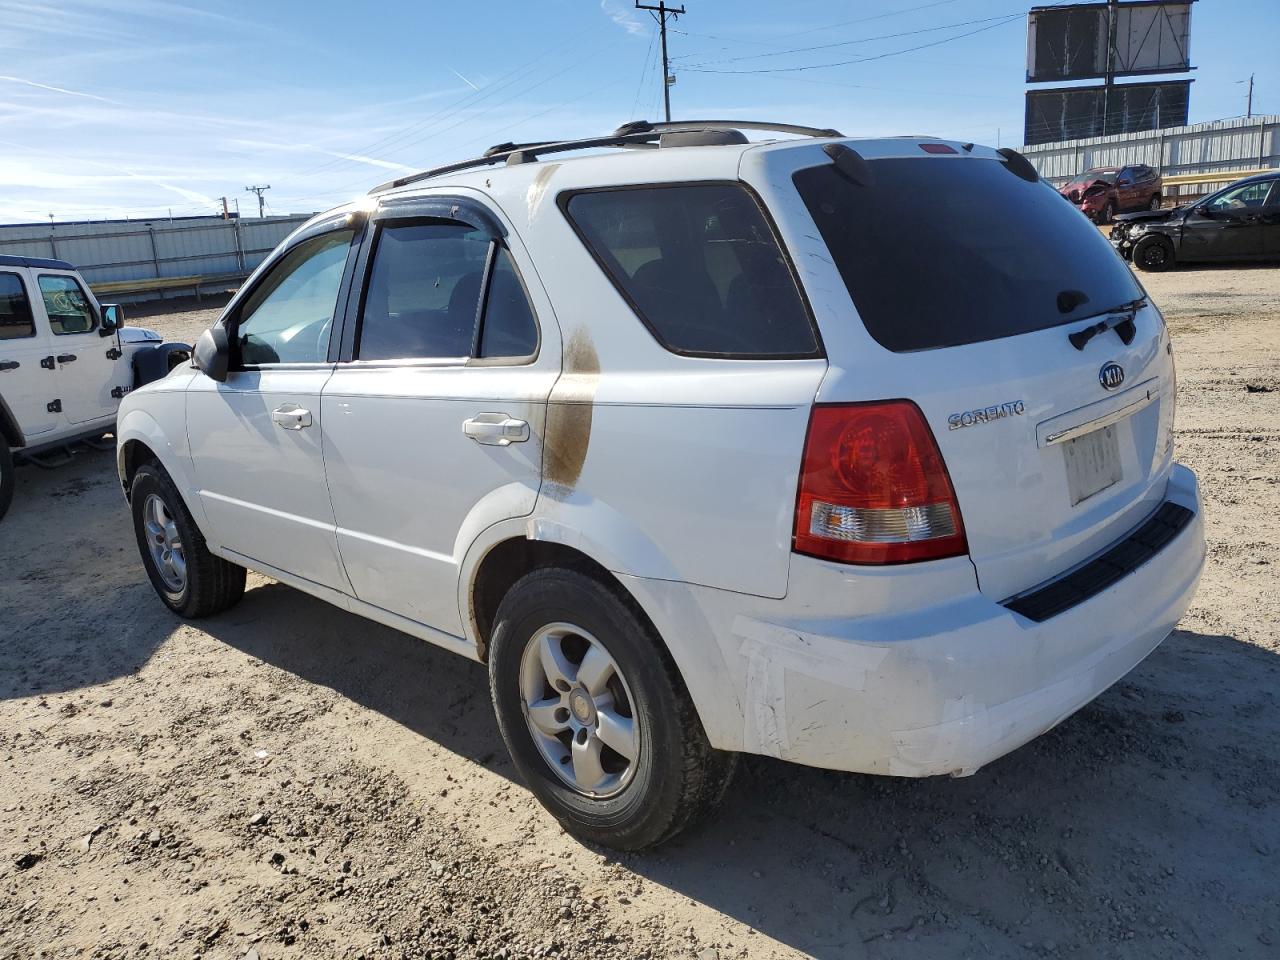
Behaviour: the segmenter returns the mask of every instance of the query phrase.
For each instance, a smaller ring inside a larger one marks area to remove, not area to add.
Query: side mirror
[[[217,325],[201,333],[194,347],[193,362],[196,367],[212,379],[219,382],[225,382],[228,374],[230,351],[226,329]]]
[[[118,304],[101,304],[101,322],[99,328],[100,336],[108,336],[113,334],[125,325],[125,318],[123,308]]]
[[[1192,212],[1202,217],[1211,218],[1213,215],[1211,209],[1206,204],[1200,204],[1192,208]]]

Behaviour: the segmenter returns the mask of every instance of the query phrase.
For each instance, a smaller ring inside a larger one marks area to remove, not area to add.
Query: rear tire
[[[1148,206],[1149,211],[1160,211],[1162,199],[1159,194],[1155,194],[1152,198]]]
[[[1139,269],[1150,272],[1160,272],[1169,270],[1174,266],[1175,256],[1171,245],[1166,238],[1159,236],[1147,236],[1138,241],[1133,248],[1132,261]]]
[[[219,613],[239,603],[245,588],[246,570],[212,554],[172,480],[159,464],[149,463],[139,468],[132,481],[130,499],[136,537],[144,566],[159,597],[171,611],[185,618],[196,619]]]
[[[7,438],[0,434],[0,520],[4,517],[11,503],[16,483],[15,468]]]
[[[629,598],[576,569],[548,568],[528,573],[511,587],[498,607],[490,647],[490,684],[499,726],[515,766],[535,796],[569,832],[585,840],[621,850],[640,850],[669,840],[716,804],[727,787],[736,763],[736,755],[712,749],[674,662],[645,616]],[[617,752],[619,721],[629,735]],[[594,761],[580,760],[596,743]]]

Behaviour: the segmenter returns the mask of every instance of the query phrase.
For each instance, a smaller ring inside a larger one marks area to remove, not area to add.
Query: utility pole
[[[1248,83],[1247,106],[1247,110],[1246,117],[1252,118],[1252,107],[1254,84],[1254,74],[1251,73]]]
[[[220,198],[222,206],[222,219],[226,220],[230,219],[228,204],[228,199],[225,195]]]
[[[639,0],[635,0],[636,9],[650,11],[660,25],[661,48],[663,67],[663,86],[665,113],[666,122],[671,122],[670,87],[675,83],[675,78],[670,72],[667,42],[667,21],[668,17],[675,19],[686,12],[682,4],[679,8],[666,6],[665,0],[661,0],[657,6],[641,4]]]
[[[252,192],[257,195],[259,208],[259,216],[261,219],[264,215],[264,200],[263,195],[265,191],[271,189],[270,185],[265,185],[261,186],[246,186],[246,192]]]

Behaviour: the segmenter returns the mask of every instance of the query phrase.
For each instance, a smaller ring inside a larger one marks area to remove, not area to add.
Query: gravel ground
[[[1197,600],[1178,631],[1129,677],[1048,735],[966,779],[911,781],[827,773],[749,757],[715,820],[655,854],[619,857],[569,840],[515,780],[491,713],[483,668],[252,574],[243,604],[195,627],[165,613],[144,578],[108,452],[83,451],[63,470],[23,469],[0,540],[0,958],[68,957],[301,958],[699,958],[1274,957],[1280,954],[1280,589],[1280,269],[1200,269],[1142,277],[1174,328],[1180,379],[1178,455],[1201,474],[1211,559]],[[191,340],[218,312],[207,302],[184,310],[134,320]]]

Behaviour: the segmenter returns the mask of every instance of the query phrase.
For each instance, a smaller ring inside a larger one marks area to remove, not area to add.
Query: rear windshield
[[[898,353],[967,344],[1017,335],[1083,319],[1139,299],[1144,295],[1128,268],[1097,229],[1045,181],[1029,182],[1013,174],[1000,160],[911,158],[869,160],[875,178],[870,186],[854,185],[830,164],[798,171],[793,181],[817,225],[867,330],[880,344]]]
[[[567,196],[563,207],[583,241],[656,338],[670,351],[686,355],[764,359],[811,357],[820,353],[816,333],[790,268],[756,199],[740,185],[729,182],[588,191]]]

